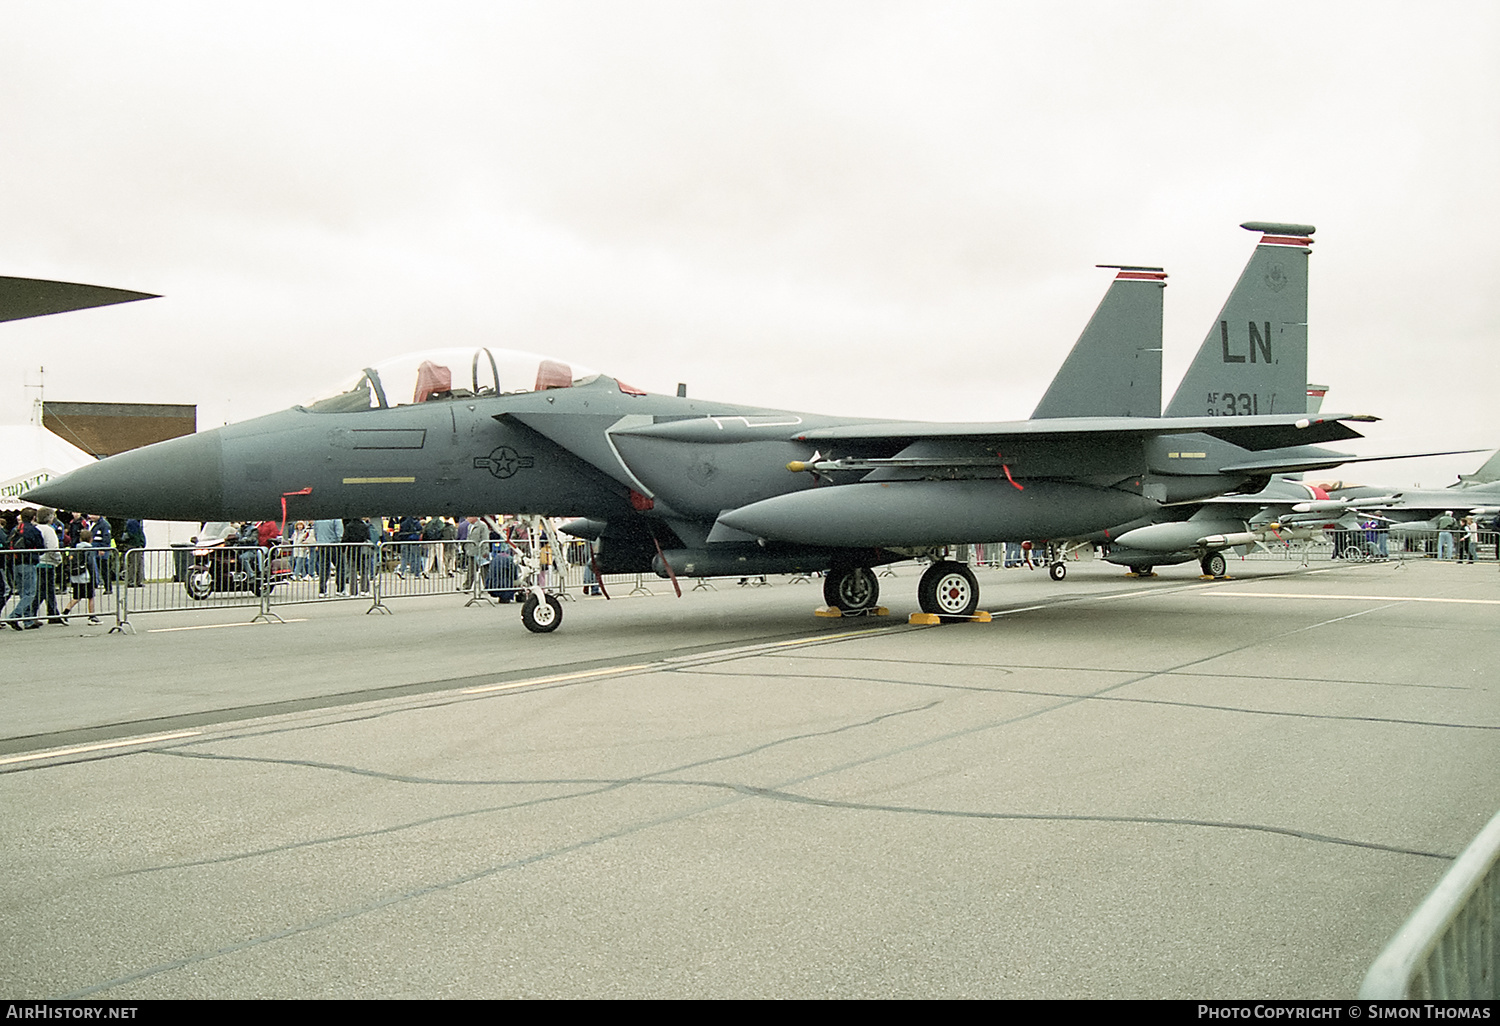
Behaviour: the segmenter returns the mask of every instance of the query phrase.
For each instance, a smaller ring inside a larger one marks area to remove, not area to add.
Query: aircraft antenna
[[[36,384],[25,383],[23,387],[37,389],[37,394],[32,404],[32,423],[36,426],[43,426],[44,380],[45,368],[38,366]]]

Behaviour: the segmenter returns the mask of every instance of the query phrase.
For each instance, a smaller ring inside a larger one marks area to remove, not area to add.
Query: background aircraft
[[[1460,488],[1488,484],[1500,481],[1500,450],[1497,450],[1474,474],[1460,474],[1458,483],[1451,487]]]
[[[1064,365],[1064,387],[1043,397],[1040,418],[1025,421],[951,424],[840,418],[644,393],[616,380],[547,358],[485,349],[433,352],[365,368],[352,387],[307,405],[112,457],[31,491],[28,501],[155,519],[226,520],[270,516],[287,496],[289,515],[305,519],[421,511],[459,515],[481,510],[578,517],[589,522],[575,528],[596,540],[597,571],[705,576],[824,571],[827,602],[851,613],[875,606],[879,590],[872,567],[966,542],[1077,536],[1141,517],[1168,503],[1205,499],[1290,470],[1338,465],[1350,458],[1315,446],[1360,435],[1344,422],[1375,419],[1349,414],[1311,419],[1303,406],[1306,324],[1288,315],[1304,303],[1310,226],[1251,223],[1264,236],[1178,393],[1186,398],[1164,417],[1136,415],[1150,400],[1149,374],[1133,372],[1094,392],[1121,400],[1113,416],[1079,416],[1068,395],[1089,377]],[[978,585],[966,564],[940,558],[922,576],[917,595],[924,612],[970,616],[978,605]],[[1156,294],[1156,339],[1145,295],[1131,362],[1159,368],[1160,275],[1122,281]],[[556,627],[561,606],[528,602],[522,617],[534,631]]]
[[[1473,475],[1462,475],[1459,482],[1444,489],[1388,489],[1375,486],[1346,485],[1341,482],[1327,482],[1323,486],[1330,500],[1356,504],[1387,523],[1389,531],[1396,534],[1408,531],[1437,531],[1436,519],[1446,513],[1459,518],[1472,514],[1488,520],[1500,513],[1500,481],[1478,480],[1492,474],[1500,457],[1498,453]]]

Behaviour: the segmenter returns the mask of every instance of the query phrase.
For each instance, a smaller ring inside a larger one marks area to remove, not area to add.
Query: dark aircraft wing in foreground
[[[436,351],[365,369],[352,387],[308,405],[126,453],[76,471],[29,493],[28,501],[155,519],[227,520],[273,516],[286,495],[289,515],[305,519],[411,512],[462,514],[494,510],[581,518],[573,532],[595,540],[599,572],[700,576],[826,571],[825,598],[847,612],[874,607],[879,593],[872,567],[964,542],[1076,536],[1146,515],[1165,503],[1200,499],[1242,487],[1269,472],[1223,471],[1251,453],[1360,437],[1348,422],[1374,419],[1350,414],[1312,418],[1257,379],[1306,333],[1252,302],[1232,315],[1246,321],[1211,331],[1214,388],[1233,401],[1210,398],[1199,409],[1169,416],[1081,416],[1067,386],[1043,399],[1041,420],[959,424],[858,420],[644,393],[612,379],[542,357],[484,349]],[[928,612],[962,617],[978,607],[978,586],[966,565],[940,559],[922,577],[918,602]],[[1092,390],[1107,410],[1129,412],[1152,391],[1133,374],[1125,387]],[[1270,297],[1295,287],[1296,277],[1261,260],[1264,238],[1252,263]],[[1305,268],[1305,235],[1280,260]],[[1131,359],[1150,361],[1149,315],[1147,337]],[[1159,278],[1146,283],[1160,302]]]
[[[10,321],[159,297],[152,294],[90,285],[37,279],[0,276],[0,321]]]

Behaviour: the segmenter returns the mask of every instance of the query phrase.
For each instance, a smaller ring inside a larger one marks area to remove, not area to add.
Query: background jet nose
[[[67,510],[146,519],[171,520],[217,519],[222,505],[221,438],[217,429],[166,441],[121,454],[81,468],[31,490],[22,497],[25,501]]]

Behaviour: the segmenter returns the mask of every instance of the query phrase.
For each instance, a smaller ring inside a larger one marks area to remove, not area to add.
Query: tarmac
[[[464,608],[462,594],[399,600],[390,616],[366,615],[367,602],[279,606],[285,624],[246,624],[254,607],[139,615],[133,637],[86,625],[0,633],[0,905],[0,995],[13,999],[575,997],[1351,998],[1373,958],[1500,804],[1500,576],[1495,565],[1232,563],[1230,581],[1201,581],[1191,564],[1136,581],[1109,564],[1076,563],[1063,583],[1026,570],[980,570],[985,623],[910,626],[919,567],[880,580],[890,618],[815,619],[816,582],[700,591],[572,601],[556,634],[528,634],[514,605]]]

